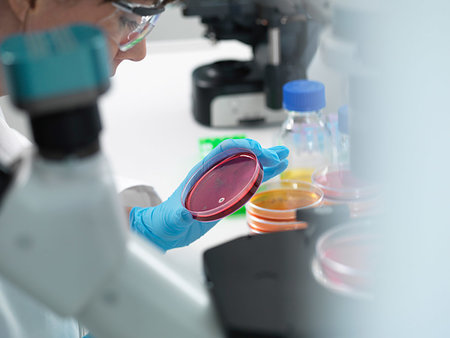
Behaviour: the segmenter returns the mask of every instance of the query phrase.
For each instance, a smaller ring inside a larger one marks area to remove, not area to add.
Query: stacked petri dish
[[[324,204],[348,204],[351,217],[370,216],[378,213],[378,191],[376,186],[356,177],[349,168],[348,166],[330,166],[319,169],[312,174],[312,182],[320,188],[324,194]]]
[[[263,170],[261,165],[258,160],[256,155],[247,149],[233,148],[224,151],[203,163],[201,167],[191,175],[183,189],[181,197],[181,201],[183,205],[192,215],[195,219],[205,222],[218,220],[229,215],[237,210],[245,204],[253,195],[261,184],[263,176]]]
[[[307,228],[307,223],[296,220],[296,210],[301,209],[315,207],[320,205],[323,198],[323,192],[316,186],[307,182],[292,180],[283,180],[279,181],[270,181],[261,185],[256,194],[250,200],[246,206],[247,223],[253,233],[265,233]]]
[[[372,296],[374,262],[376,257],[378,239],[371,221],[362,221],[337,226],[321,235],[316,243],[315,250],[315,255],[312,262],[312,271],[315,278],[318,282],[328,289],[336,292],[358,298],[371,298]]]

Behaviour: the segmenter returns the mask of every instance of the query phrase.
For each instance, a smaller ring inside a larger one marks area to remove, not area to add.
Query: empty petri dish
[[[348,167],[335,167],[326,167],[319,169],[312,174],[312,182],[322,189],[325,198],[329,201],[351,201],[369,199],[373,198],[377,192],[374,185],[372,185],[365,181],[356,177]]]
[[[316,243],[315,250],[315,256],[313,260],[312,269],[314,275],[317,281],[327,288],[331,290],[357,297],[370,297],[372,285],[374,261],[376,257],[377,242],[377,237],[372,224],[369,222],[359,222],[353,224],[341,225],[323,234]]]
[[[246,149],[237,148],[233,148],[224,151],[206,162],[188,180],[182,192],[182,201],[183,205],[192,215],[196,219],[200,221],[211,221],[220,219],[232,213],[237,210],[245,204],[257,190],[261,183],[263,176],[263,170],[255,154]]]
[[[319,188],[312,184],[307,182],[292,180],[282,180],[267,183],[262,185],[246,206],[247,216],[247,222],[252,231],[258,233],[280,231],[296,229],[302,229],[306,227],[306,223],[296,220],[296,211],[300,209],[314,207],[320,205],[323,197],[323,193]]]

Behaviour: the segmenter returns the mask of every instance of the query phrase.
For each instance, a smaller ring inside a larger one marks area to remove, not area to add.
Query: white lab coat
[[[0,338],[80,338],[80,333],[79,326],[75,320],[61,318],[2,278],[0,276]],[[32,145],[29,141],[15,130],[9,127],[4,118],[1,108],[0,109],[0,160],[6,164],[11,163],[26,147]]]
[[[0,159],[3,164],[9,164],[27,147],[31,146],[31,142],[18,132],[15,130],[9,127],[4,117],[1,107],[0,108]]]

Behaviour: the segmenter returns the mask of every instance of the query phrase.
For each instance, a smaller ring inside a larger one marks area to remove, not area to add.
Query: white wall
[[[189,39],[202,37],[205,29],[205,26],[201,24],[200,17],[185,17],[182,13],[182,9],[180,5],[173,5],[167,7],[165,12],[160,17],[157,24],[154,29],[148,37],[149,41],[168,40]]]

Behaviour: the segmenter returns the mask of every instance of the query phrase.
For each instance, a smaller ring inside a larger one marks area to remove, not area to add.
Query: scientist
[[[102,28],[108,38],[113,75],[120,63],[124,60],[141,61],[146,55],[145,38],[154,26],[165,5],[172,1],[147,0],[133,2],[123,1],[88,0],[0,0],[0,41],[13,34],[49,29],[58,26],[81,22],[94,24]],[[5,281],[0,279],[0,337],[5,338],[37,337],[56,338],[71,338],[80,337],[79,325],[73,320],[60,318],[52,313]],[[134,208],[130,210],[130,228],[144,236],[164,251],[170,249],[188,245],[203,235],[218,222],[202,223],[194,220],[190,214],[180,203],[180,197],[183,182],[168,200],[154,207]],[[284,147],[264,149],[255,140],[230,140],[221,144],[206,157],[208,158],[229,147],[238,146],[252,150],[258,157],[264,168],[264,181],[277,175],[287,167],[288,150]],[[30,144],[28,140],[7,125],[0,109],[0,161],[5,164],[11,163]],[[0,80],[0,96],[7,94],[4,85]],[[193,170],[203,163],[199,163]]]

